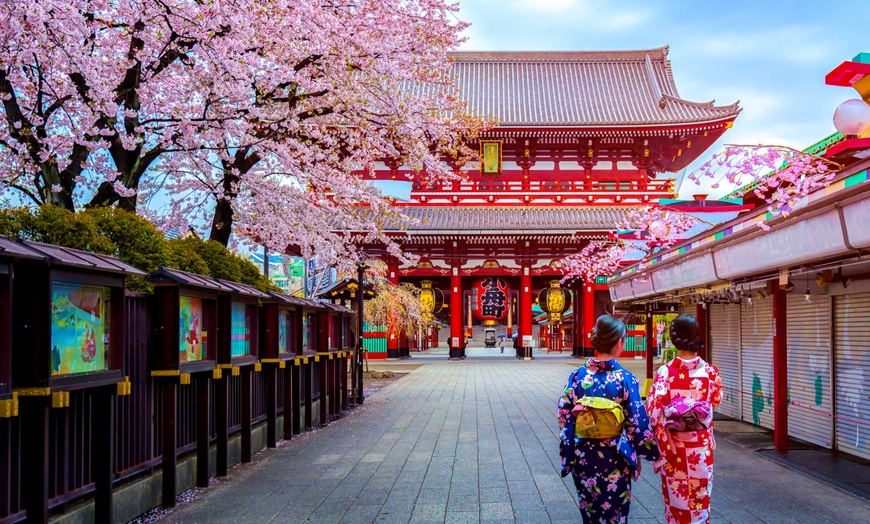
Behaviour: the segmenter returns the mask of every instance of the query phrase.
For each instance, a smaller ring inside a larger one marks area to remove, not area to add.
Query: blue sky
[[[801,149],[834,132],[831,115],[840,102],[858,96],[854,90],[824,85],[824,76],[833,68],[863,51],[869,51],[870,1],[826,1],[806,2],[733,0],[729,2],[688,1],[498,0],[461,0],[459,18],[472,24],[466,32],[465,50],[596,50],[653,48],[668,45],[676,83],[682,97],[698,102],[714,99],[721,105],[739,100],[744,110],[720,143],[779,144]],[[702,191],[687,181],[681,192],[684,196]],[[721,147],[717,144],[702,156],[696,166]],[[708,191],[715,197],[728,191],[721,188]]]

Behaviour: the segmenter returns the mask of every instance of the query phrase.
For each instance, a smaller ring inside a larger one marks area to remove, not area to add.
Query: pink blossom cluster
[[[643,208],[631,210],[627,215],[617,222],[616,226],[619,230],[630,231],[638,240],[644,240],[648,248],[661,248],[668,247],[681,240],[684,233],[688,231],[698,223],[698,219],[691,215],[684,213],[672,211],[658,206],[649,206]]]
[[[211,238],[226,243],[231,233],[240,233],[282,253],[292,246],[305,257],[317,255],[335,263],[355,259],[354,238],[340,231],[369,231],[393,253],[398,251],[380,229],[392,212],[390,202],[364,180],[381,161],[395,162],[437,183],[459,176],[443,159],[460,166],[473,154],[466,145],[487,123],[470,115],[457,93],[447,51],[458,48],[465,24],[456,21],[457,6],[441,0],[357,0],[350,2],[291,0],[21,0],[0,5],[0,197],[8,203],[52,204],[75,210],[84,205],[114,205],[159,216],[167,228],[182,221],[211,232]]]
[[[566,276],[561,280],[565,282],[579,278],[586,282],[593,282],[596,276],[608,276],[614,273],[625,256],[626,252],[626,245],[620,242],[592,241],[578,253],[568,256],[561,260]]]
[[[687,177],[698,185],[705,177],[714,180],[711,188],[717,188],[724,181],[742,188],[734,195],[741,198],[751,192],[767,204],[768,211],[776,216],[787,217],[796,204],[813,190],[826,186],[831,182],[840,166],[833,162],[818,156],[783,146],[753,145],[728,145],[722,154],[716,154],[707,162]],[[760,222],[759,226],[764,229],[769,229],[765,222]]]

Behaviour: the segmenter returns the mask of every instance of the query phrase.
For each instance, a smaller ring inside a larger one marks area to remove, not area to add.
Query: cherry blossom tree
[[[751,192],[767,204],[769,212],[775,215],[787,217],[795,205],[812,191],[828,185],[842,166],[832,161],[813,154],[778,145],[726,145],[723,153],[713,155],[711,159],[689,175],[688,179],[699,185],[704,178],[714,180],[710,187],[717,188],[725,181],[742,189],[737,192],[735,196],[742,197]],[[770,229],[764,221],[758,224],[762,229]]]
[[[453,20],[457,7],[440,0],[360,0],[350,3],[302,0],[113,0],[29,0],[0,6],[0,92],[3,108],[0,130],[0,191],[35,204],[49,203],[67,208],[114,204],[158,216],[167,227],[183,220],[208,227],[212,238],[226,245],[233,230],[282,252],[295,245],[304,257],[317,254],[327,260],[346,261],[355,257],[353,238],[341,231],[371,231],[393,255],[399,252],[378,228],[393,212],[389,201],[363,181],[364,176],[380,161],[397,162],[436,182],[456,177],[444,159],[460,165],[473,155],[465,144],[488,123],[470,116],[454,87],[447,51],[461,44],[464,25]],[[156,204],[169,194],[169,205]]]

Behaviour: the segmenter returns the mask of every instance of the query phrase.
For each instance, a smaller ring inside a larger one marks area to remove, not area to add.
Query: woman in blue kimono
[[[578,492],[580,509],[584,524],[626,523],[628,517],[631,498],[631,481],[639,477],[641,468],[639,456],[651,461],[659,459],[659,452],[639,390],[638,379],[616,361],[624,349],[627,330],[621,321],[609,315],[603,315],[597,319],[590,342],[599,354],[570,375],[563,394],[558,403],[561,430],[560,441],[560,454],[562,458],[562,477],[572,474]],[[590,418],[604,420],[605,413],[609,419],[619,418],[621,425],[614,423],[609,429],[605,420],[600,427],[588,428]],[[589,438],[598,434],[605,438]]]

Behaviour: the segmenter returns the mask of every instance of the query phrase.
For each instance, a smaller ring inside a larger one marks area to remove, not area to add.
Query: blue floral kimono
[[[577,369],[570,375],[563,394],[558,403],[561,430],[560,441],[560,454],[562,458],[562,477],[572,473],[578,495],[584,524],[597,523],[622,523],[627,522],[631,498],[631,481],[633,476],[636,481],[639,474],[638,455],[652,462],[659,458],[659,452],[639,390],[638,380],[633,374],[626,370],[615,360],[602,360],[590,359],[584,366]],[[623,407],[625,418],[622,436],[604,439],[586,439],[575,436],[574,426],[575,418],[571,413],[577,399],[584,396],[602,397],[619,402]]]

